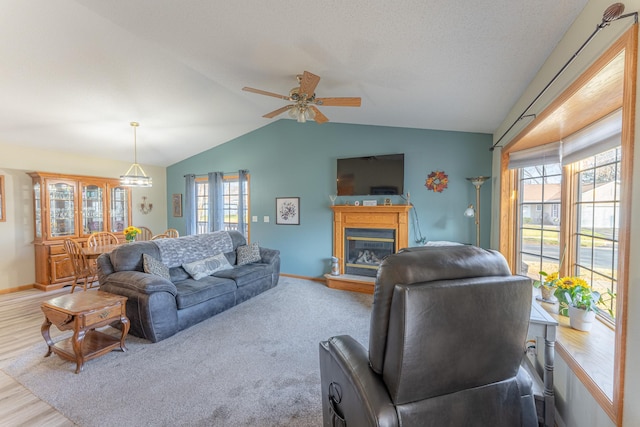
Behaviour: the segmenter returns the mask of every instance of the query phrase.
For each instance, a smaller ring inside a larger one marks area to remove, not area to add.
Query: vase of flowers
[[[557,288],[557,284],[559,280],[557,271],[549,274],[543,271],[539,272],[541,279],[539,280],[535,280],[533,284],[535,288],[539,288],[541,292],[541,296],[543,301],[553,303],[557,302],[557,299],[554,295]]]
[[[568,311],[569,315],[570,325],[574,329],[582,331],[590,331],[596,316],[596,311],[589,311],[575,307],[576,306],[569,306]]]
[[[136,236],[142,231],[138,228],[133,226],[129,226],[124,229],[125,240],[126,238],[127,243],[131,243],[135,240]]]
[[[559,314],[570,317],[570,326],[575,329],[583,331],[589,331],[596,315],[596,308],[601,299],[600,293],[592,290],[585,280],[578,277],[566,277],[559,279],[558,286],[555,295],[560,303]]]

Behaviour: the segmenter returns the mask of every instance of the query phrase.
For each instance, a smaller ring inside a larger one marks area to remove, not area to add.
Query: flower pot
[[[595,311],[588,311],[571,306],[568,307],[569,313],[570,326],[575,329],[582,331],[590,331],[590,330],[595,319],[596,315]]]
[[[543,300],[551,302],[552,301],[556,301],[556,299],[554,296],[554,292],[555,292],[557,288],[544,285],[540,287],[541,291],[541,295],[543,299]]]

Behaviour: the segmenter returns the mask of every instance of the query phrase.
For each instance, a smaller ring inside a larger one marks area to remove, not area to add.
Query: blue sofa
[[[236,231],[221,231],[207,234],[129,243],[118,247],[109,254],[102,254],[97,261],[100,290],[128,297],[126,310],[130,323],[130,333],[153,342],[157,342],[240,303],[277,285],[280,272],[280,262],[279,251],[248,245],[243,235]],[[192,276],[184,268],[204,260],[219,258],[222,253],[228,262],[223,269],[201,278],[197,275]],[[255,249],[254,254],[259,258],[242,265],[237,265],[240,257],[244,263],[247,248]]]

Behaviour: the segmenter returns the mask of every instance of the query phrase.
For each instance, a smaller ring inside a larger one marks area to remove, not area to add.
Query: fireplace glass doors
[[[345,231],[345,273],[348,274],[376,277],[378,267],[385,256],[395,253],[395,230],[389,229],[346,228]]]

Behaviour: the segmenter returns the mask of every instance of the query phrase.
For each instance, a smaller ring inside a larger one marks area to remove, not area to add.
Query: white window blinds
[[[561,143],[558,141],[519,151],[509,153],[509,163],[508,168],[513,169],[559,163],[561,158]]]
[[[562,165],[567,165],[609,150],[621,145],[622,110],[618,110],[613,113],[601,119],[562,140]]]

